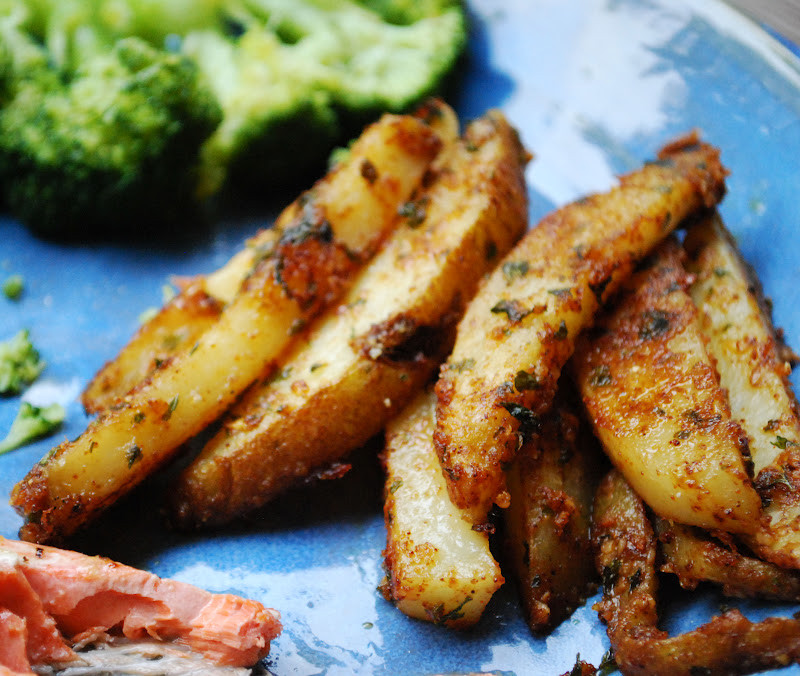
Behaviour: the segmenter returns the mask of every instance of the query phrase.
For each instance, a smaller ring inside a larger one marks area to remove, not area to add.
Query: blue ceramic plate
[[[537,158],[528,169],[532,223],[557,205],[612,184],[615,175],[636,168],[670,138],[693,127],[722,149],[723,160],[732,172],[722,213],[773,299],[775,319],[785,329],[791,347],[800,352],[800,213],[796,204],[800,185],[800,65],[796,57],[756,26],[722,4],[708,0],[504,0],[475,0],[468,72],[455,104],[464,119],[475,117],[490,107],[502,107]],[[162,484],[157,481],[132,496],[71,545],[216,591],[233,591],[281,609],[286,629],[274,645],[267,667],[276,674],[427,673],[474,671],[554,675],[568,671],[578,654],[596,664],[608,646],[605,631],[587,604],[547,638],[532,638],[522,620],[511,584],[502,588],[473,632],[457,633],[406,618],[378,595],[384,537],[380,499],[380,472],[373,456],[364,453],[346,478],[287,496],[253,520],[203,537],[167,532],[160,514]],[[26,326],[47,362],[45,374],[27,396],[40,401],[60,400],[67,406],[67,421],[57,440],[78,436],[88,422],[75,398],[92,374],[127,342],[142,311],[161,302],[161,289],[171,275],[207,272],[222,264],[259,222],[239,217],[183,240],[135,246],[64,245],[37,240],[14,221],[0,221],[0,278],[19,272],[28,284],[18,303],[0,298],[0,339]],[[667,598],[667,629],[680,630],[696,625],[717,609],[722,599],[709,591],[700,596]],[[4,495],[51,446],[52,438],[0,457],[0,492]],[[14,537],[21,521],[4,502],[0,506],[0,534]],[[9,428],[19,401],[0,400],[0,432]],[[744,609],[753,619],[794,609],[755,604]]]

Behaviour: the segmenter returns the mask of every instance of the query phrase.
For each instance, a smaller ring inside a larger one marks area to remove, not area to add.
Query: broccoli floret
[[[39,354],[30,341],[28,331],[23,329],[10,339],[0,342],[0,394],[6,395],[19,393],[39,376],[45,365]]]
[[[24,281],[21,275],[12,275],[5,279],[2,285],[2,293],[10,300],[17,300],[21,297],[24,290]]]
[[[192,31],[185,37],[182,50],[196,61],[223,107],[224,122],[204,147],[201,172],[202,192],[213,193],[227,180],[238,189],[250,185],[264,190],[265,176],[271,182],[291,180],[311,165],[321,169],[330,151],[382,111],[402,112],[437,90],[454,65],[466,42],[466,27],[462,4],[451,0],[430,0],[420,4],[391,0],[372,2],[310,0],[295,3],[287,0],[245,0],[237,13],[226,16],[225,30]]]
[[[39,437],[51,434],[60,426],[65,417],[65,410],[60,404],[56,403],[43,407],[38,407],[24,401],[6,437],[0,441],[0,454],[3,454]]]
[[[382,111],[403,111],[437,90],[462,51],[466,40],[465,13],[459,0],[185,0],[0,0],[0,38],[0,193],[17,217],[44,234],[136,232],[144,226],[176,221],[192,206],[226,188],[239,189],[257,186],[262,193],[294,179],[301,171],[322,169],[329,151]]]
[[[47,234],[70,232],[78,234],[135,230],[172,220],[194,202],[194,180],[190,167],[197,162],[200,147],[219,122],[220,114],[216,101],[199,83],[196,67],[186,57],[157,50],[138,38],[124,38],[109,51],[90,58],[65,82],[42,77],[20,83],[13,99],[0,112],[0,174],[5,200],[15,214],[35,230]]]

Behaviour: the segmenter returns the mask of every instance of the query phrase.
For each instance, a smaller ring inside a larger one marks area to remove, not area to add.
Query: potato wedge
[[[754,532],[760,516],[760,500],[751,483],[741,454],[747,447],[742,429],[734,422],[700,334],[696,310],[686,290],[692,278],[683,270],[681,246],[672,238],[660,247],[645,267],[634,276],[610,313],[598,322],[598,328],[580,344],[574,359],[575,378],[596,434],[615,466],[620,470],[645,502],[660,516],[686,524],[735,532]]]
[[[595,582],[589,533],[592,504],[599,476],[602,453],[581,413],[580,402],[569,381],[562,378],[553,406],[542,419],[542,429],[523,445],[506,474],[511,500],[510,507],[503,511],[506,558],[516,579],[529,627],[535,632],[545,632],[555,627],[587,598]]]
[[[707,581],[722,585],[723,593],[729,596],[763,598],[790,601],[800,601],[800,576],[795,572],[741,553],[735,548],[712,537],[708,533],[698,529],[655,517],[654,527],[660,542],[663,562],[660,570],[675,574],[683,588],[695,589],[699,582]]]
[[[454,628],[464,628],[477,623],[494,592],[505,582],[499,566],[491,555],[487,533],[473,528],[462,512],[450,501],[433,444],[435,397],[432,391],[421,393],[388,427],[383,459],[386,469],[386,487],[384,512],[387,530],[387,546],[384,554],[387,578],[381,586],[384,596],[409,616]]]
[[[617,664],[622,668],[624,663],[619,660],[619,648],[628,634],[643,630],[655,637],[664,637],[664,633],[655,629],[658,619],[656,603],[658,580],[655,567],[657,558],[657,542],[643,502],[618,470],[611,470],[601,481],[595,496],[592,519],[592,541],[596,569],[602,580],[603,600],[595,606],[601,619],[608,624],[608,634],[613,646],[618,653]]]
[[[634,676],[696,676],[700,674],[715,676],[752,673],[763,669],[783,667],[800,659],[800,620],[778,617],[752,623],[737,610],[730,610],[694,630],[671,637],[657,628],[656,540],[642,502],[619,471],[614,470],[602,481],[594,503],[593,536],[597,568],[603,578],[603,600],[595,606],[600,616],[608,625],[607,630],[617,665],[623,674]]]
[[[744,540],[761,557],[785,567],[800,568],[800,419],[797,402],[789,381],[792,356],[783,345],[772,324],[770,314],[755,275],[742,259],[733,240],[717,214],[689,230],[685,243],[690,255],[689,269],[698,276],[690,292],[699,312],[701,330],[708,340],[708,350],[714,359],[722,387],[726,389],[732,413],[747,434],[755,476],[755,486],[765,504],[759,530]]]
[[[438,397],[436,443],[452,499],[459,507],[471,509],[475,523],[483,522],[492,503],[509,505],[502,466],[512,459],[525,431],[536,427],[537,419],[551,404],[561,369],[573,351],[574,342],[580,331],[591,323],[598,306],[612,294],[640,260],[682,220],[702,207],[715,204],[723,195],[725,171],[715,149],[701,143],[692,135],[662,149],[659,160],[622,178],[621,185],[610,192],[580,200],[549,215],[523,239],[482,286],[459,325],[456,344],[437,385]]]
[[[82,396],[82,402],[87,413],[99,413],[122,399],[134,386],[142,381],[169,358],[191,348],[213,318],[197,308],[200,296],[205,292],[209,300],[203,307],[211,307],[214,299],[222,306],[232,301],[256,262],[274,250],[284,229],[301,220],[310,200],[333,223],[340,224],[342,235],[356,251],[360,245],[360,230],[369,228],[371,223],[384,223],[393,217],[398,206],[408,200],[429,167],[432,158],[408,151],[403,133],[391,133],[392,118],[386,117],[375,126],[366,130],[360,140],[350,150],[346,161],[341,163],[282,211],[273,228],[261,230],[221,268],[206,275],[197,276],[149,322],[142,326],[118,356],[106,364],[89,383]],[[453,111],[441,101],[431,100],[417,111],[416,116],[425,121],[440,139],[444,147],[450,147],[458,136],[458,121]]]
[[[463,140],[455,145],[433,181],[406,209],[405,226],[395,231],[383,251],[364,269],[339,308],[330,310],[311,326],[306,339],[299,342],[277,366],[284,377],[267,385],[255,384],[227,416],[222,428],[180,476],[176,491],[175,520],[184,527],[219,524],[263,504],[289,486],[339,460],[379,432],[431,376],[452,345],[452,326],[483,276],[497,260],[484,252],[505,253],[521,237],[527,225],[527,203],[523,172],[526,158],[515,132],[500,113],[492,112],[469,125]]]
[[[312,190],[297,214],[284,229],[274,249],[259,260],[233,300],[188,352],[182,353],[90,425],[83,435],[52,450],[12,491],[12,503],[26,519],[20,537],[40,542],[56,540],[73,532],[172,457],[180,445],[222,414],[248,385],[254,381],[276,359],[304,324],[341,296],[359,265],[374,252],[395,222],[398,206],[411,194],[442,145],[440,138],[426,122],[412,116],[389,116],[367,130],[359,143],[374,144],[378,155],[395,155],[395,166],[405,167],[400,174],[382,177],[379,168],[364,172],[361,166],[340,168],[353,176],[336,209],[316,202]],[[398,201],[391,203],[374,187],[384,181],[403,184],[389,191]],[[348,216],[337,222],[333,214]]]

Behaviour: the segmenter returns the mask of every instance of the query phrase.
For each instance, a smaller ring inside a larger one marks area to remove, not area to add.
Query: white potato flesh
[[[682,265],[679,246],[671,239],[654,254],[648,267],[636,274],[610,314],[600,322],[598,331],[582,345],[574,360],[577,382],[596,433],[611,460],[645,502],[660,516],[686,524],[741,533],[756,531],[762,504],[748,477],[742,454],[742,430],[733,420],[699,330],[696,310],[686,290],[690,279]]]
[[[740,256],[734,241],[716,214],[691,229],[684,244],[691,256],[689,268],[698,277],[691,288],[691,295],[699,311],[700,327],[708,342],[708,349],[715,362],[722,387],[726,389],[732,413],[747,434],[757,489],[765,504],[759,530],[747,539],[748,545],[764,558],[785,567],[800,568],[800,476],[797,472],[800,447],[800,421],[796,399],[789,381],[790,363],[785,360],[757,281]]]
[[[383,590],[402,612],[412,617],[456,628],[464,628],[477,622],[494,593],[504,582],[499,566],[491,555],[487,533],[473,530],[472,524],[450,500],[433,444],[435,396],[424,391],[388,428],[384,459],[386,467],[386,492],[385,515],[388,533],[386,555],[387,580]]]

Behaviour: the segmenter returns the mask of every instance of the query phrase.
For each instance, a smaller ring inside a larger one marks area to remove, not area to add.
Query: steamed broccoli
[[[25,386],[33,382],[40,374],[44,367],[39,354],[30,341],[28,331],[23,329],[10,339],[0,342],[0,395],[17,394],[21,392]]]
[[[0,441],[0,455],[19,447],[39,437],[51,434],[60,426],[65,417],[65,410],[60,404],[56,403],[43,407],[37,407],[27,402],[23,402],[17,415],[14,420],[6,437]]]
[[[128,0],[0,0],[0,182],[5,200],[17,216],[36,229],[49,233],[128,232],[140,224],[173,221],[189,202],[205,199],[226,187],[235,190],[256,186],[262,192],[296,177],[299,171],[321,169],[330,150],[383,110],[402,111],[438,89],[462,52],[466,38],[465,14],[460,0]]]
[[[109,48],[83,43],[84,52],[75,71],[66,73],[48,62],[25,69],[28,78],[13,80],[13,97],[0,112],[0,178],[6,203],[15,214],[34,229],[44,233],[67,232],[78,235],[88,231],[125,230],[169,218],[194,200],[192,164],[196,165],[200,146],[221,120],[216,100],[201,86],[195,65],[183,56],[157,50],[139,38],[123,38]],[[37,48],[33,39],[16,32],[17,44],[25,49]]]

